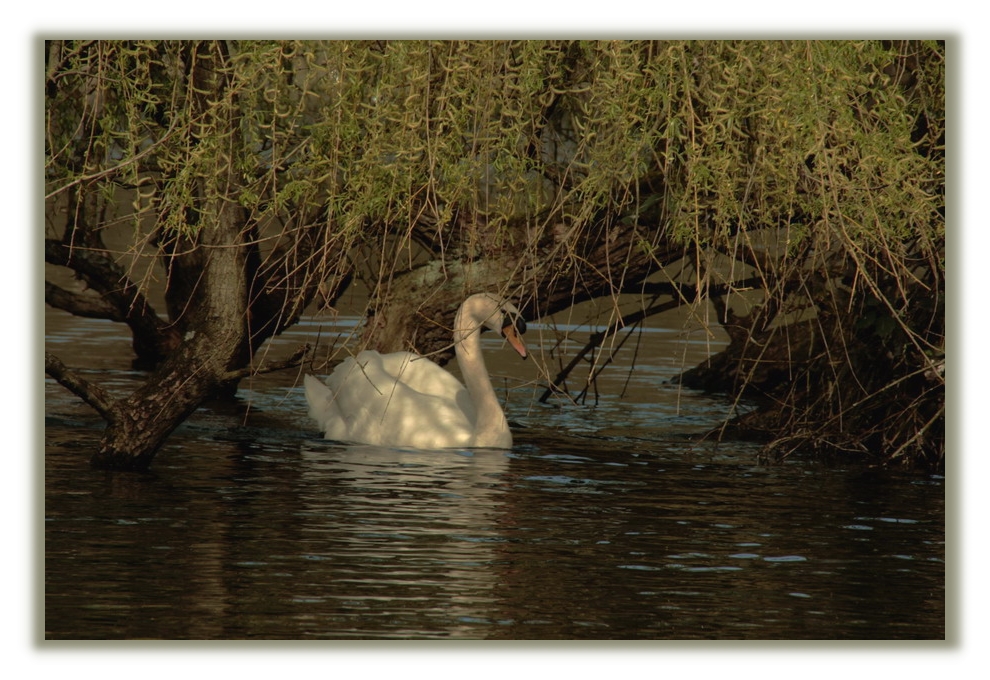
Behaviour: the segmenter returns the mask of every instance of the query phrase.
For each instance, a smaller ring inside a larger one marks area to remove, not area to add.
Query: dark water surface
[[[945,631],[944,485],[941,477],[827,467],[796,459],[774,466],[758,464],[754,446],[739,443],[701,444],[688,437],[719,421],[730,404],[658,384],[677,369],[661,360],[686,339],[657,330],[643,344],[634,374],[615,374],[627,396],[608,395],[596,406],[534,405],[533,388],[512,390],[508,410],[517,441],[513,451],[405,452],[321,441],[305,417],[305,401],[292,373],[245,385],[240,403],[205,407],[172,436],[147,475],[99,472],[87,466],[103,426],[98,417],[56,383],[46,378],[44,623],[47,639],[165,638],[774,639],[942,639]],[[113,389],[128,390],[141,376],[128,370],[128,342],[115,325],[48,314],[47,347]],[[284,341],[291,348],[314,330],[303,325]],[[489,360],[495,374],[514,375],[522,368]]]

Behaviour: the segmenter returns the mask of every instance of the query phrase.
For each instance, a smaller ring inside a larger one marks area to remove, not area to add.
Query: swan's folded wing
[[[436,448],[468,446],[473,433],[473,405],[463,385],[455,378],[432,362],[415,360],[416,355],[405,353],[382,355],[371,351],[359,353],[355,359],[348,358],[338,366],[327,380],[328,388],[318,383],[313,388],[307,380],[307,400],[311,388],[321,399],[318,410],[311,405],[311,415],[325,415],[322,425],[328,439],[397,447]]]
[[[386,404],[379,420],[380,444],[387,446],[405,446],[424,449],[433,449],[470,446],[474,433],[474,427],[460,408],[450,400],[417,392],[400,383],[396,387],[391,400]]]
[[[383,371],[410,388],[423,394],[456,401],[458,393],[466,391],[464,386],[459,380],[446,370],[427,358],[408,352],[398,352],[377,356]],[[365,351],[357,356],[360,362]],[[367,354],[376,354],[369,351]]]

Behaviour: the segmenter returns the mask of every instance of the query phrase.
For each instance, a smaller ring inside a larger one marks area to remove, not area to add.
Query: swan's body
[[[327,439],[392,447],[408,447],[426,449],[476,447],[512,448],[512,436],[506,419],[490,381],[481,352],[480,332],[485,327],[501,333],[524,359],[528,355],[519,334],[525,332],[525,324],[514,306],[489,294],[477,294],[467,298],[458,310],[453,331],[456,355],[465,384],[433,362],[414,353],[400,352],[382,355],[374,351],[364,351],[343,361],[324,382],[306,374],[304,381],[310,416],[319,424]]]

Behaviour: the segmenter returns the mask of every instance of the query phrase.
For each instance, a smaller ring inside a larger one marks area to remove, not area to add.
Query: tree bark
[[[165,438],[223,385],[231,371],[237,368],[246,331],[246,313],[245,248],[241,240],[244,218],[242,209],[234,203],[224,202],[220,208],[218,225],[201,228],[197,254],[202,255],[203,268],[187,315],[186,332],[181,344],[149,377],[143,385],[119,404],[117,417],[110,422],[102,437],[99,449],[91,461],[95,466],[117,469],[146,469]]]

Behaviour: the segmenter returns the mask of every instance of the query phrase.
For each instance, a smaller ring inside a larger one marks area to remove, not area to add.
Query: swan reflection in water
[[[343,445],[312,441],[302,447],[303,465],[300,523],[306,551],[316,573],[309,574],[319,585],[326,616],[335,619],[333,626],[359,636],[380,617],[396,635],[422,636],[436,630],[445,636],[476,636],[477,621],[490,618],[499,608],[498,584],[504,579],[501,564],[507,517],[505,476],[511,463],[509,452],[495,449],[437,450],[392,449],[366,445]]]
[[[526,328],[518,309],[509,302],[487,293],[469,296],[460,307],[455,318],[453,336],[457,360],[464,378],[464,384],[433,362],[414,353],[400,352],[383,355],[373,351],[364,351],[343,361],[324,383],[307,374],[304,380],[309,413],[330,440],[394,447],[429,449],[481,447],[507,449],[512,448],[512,436],[504,413],[494,390],[482,355],[480,334],[485,328],[498,332],[525,360],[527,351],[521,337]]]

